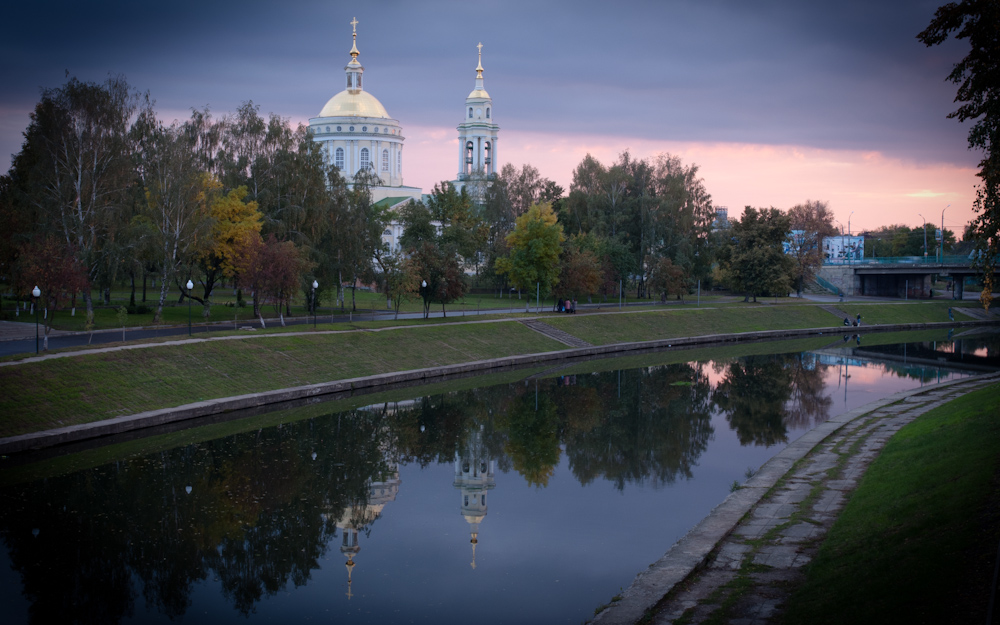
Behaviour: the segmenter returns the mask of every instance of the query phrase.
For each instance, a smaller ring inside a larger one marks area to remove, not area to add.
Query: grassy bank
[[[783,623],[985,623],[1000,527],[1000,383],[926,413],[893,437],[868,471],[807,571],[807,580],[791,600]]]
[[[164,344],[145,349],[118,351],[18,364],[0,369],[0,437],[9,436],[216,398],[369,375],[513,355],[561,350],[567,348],[510,319],[489,323],[458,323],[453,318],[450,323],[414,322],[361,322],[343,325],[344,329],[402,326],[377,332],[356,331],[337,334],[312,333],[300,326],[295,337],[284,332],[243,334],[243,340],[210,341],[198,340],[189,344]],[[724,305],[713,307],[679,307],[600,314],[546,315],[544,320],[594,344],[770,329],[793,329],[837,326],[839,318],[816,305],[783,304],[779,305]],[[918,303],[895,307],[898,316],[915,315],[930,321],[947,309]],[[926,308],[918,312],[906,311],[912,307]]]

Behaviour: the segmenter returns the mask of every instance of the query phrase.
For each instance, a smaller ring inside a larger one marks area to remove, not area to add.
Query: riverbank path
[[[831,419],[803,435],[771,460],[646,571],[614,602],[594,619],[594,623],[651,623],[656,625],[714,623],[737,625],[764,625],[775,621],[789,596],[804,579],[803,567],[813,559],[826,535],[872,461],[896,432],[919,416],[962,395],[999,381],[1000,374],[987,374],[903,392]]]

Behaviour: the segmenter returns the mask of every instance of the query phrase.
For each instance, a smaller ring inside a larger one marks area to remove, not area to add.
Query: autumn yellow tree
[[[199,297],[192,294],[188,296],[204,305],[203,315],[208,318],[210,314],[211,296],[216,284],[224,278],[234,278],[237,247],[246,237],[255,235],[259,238],[262,226],[262,215],[255,201],[245,202],[248,192],[246,186],[241,186],[215,198],[210,207],[210,215],[212,222],[210,245],[205,248],[199,259],[199,264],[203,272],[203,295]]]
[[[517,218],[515,228],[507,237],[507,243],[510,250],[508,255],[497,260],[497,273],[505,274],[516,287],[530,292],[536,285],[541,295],[548,295],[552,288],[558,281],[559,277],[561,245],[566,238],[550,203],[532,205],[526,212]]]

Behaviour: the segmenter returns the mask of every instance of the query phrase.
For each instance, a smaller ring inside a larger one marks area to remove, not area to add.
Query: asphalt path
[[[36,353],[35,323],[2,322],[0,329],[0,356]],[[66,332],[53,330],[48,337],[48,350],[122,342],[122,329],[87,332]],[[365,311],[359,310],[352,314],[318,315],[316,323],[348,323],[354,321],[385,321],[423,318],[423,313],[400,313],[397,318],[392,311]],[[164,337],[177,337],[189,334],[188,325],[170,326],[133,328],[125,330],[125,342]],[[191,334],[251,328],[255,330],[262,328],[259,319],[244,319],[237,322],[220,322],[208,324],[194,324],[190,329]],[[453,310],[448,312],[448,318],[464,317],[524,311],[524,300],[512,307],[477,310]],[[285,318],[285,326],[303,326],[315,323],[312,316],[304,317]],[[266,328],[280,327],[280,319],[265,318]],[[431,310],[428,318],[443,318],[443,312]],[[542,305],[540,312],[552,310],[551,305]],[[43,342],[39,336],[37,349],[42,350]],[[529,311],[534,312],[539,310],[532,304]],[[604,304],[604,308],[611,308],[612,304]],[[585,305],[596,309],[600,305]],[[645,302],[637,305],[649,305]]]

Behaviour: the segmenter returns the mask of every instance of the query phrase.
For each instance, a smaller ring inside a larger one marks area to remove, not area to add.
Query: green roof
[[[374,203],[374,206],[381,207],[391,207],[408,200],[411,199],[409,196],[403,196],[399,197],[390,197],[384,198]]]

